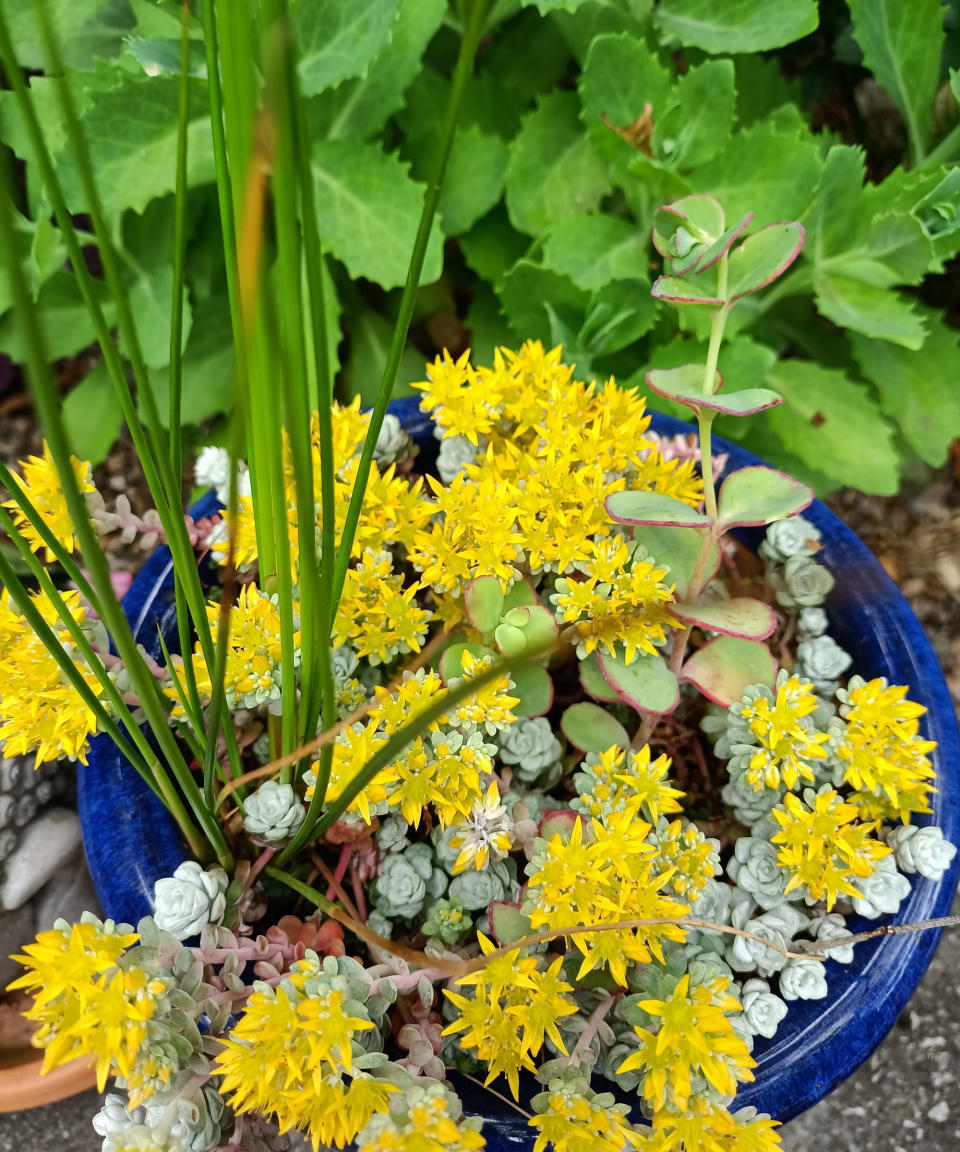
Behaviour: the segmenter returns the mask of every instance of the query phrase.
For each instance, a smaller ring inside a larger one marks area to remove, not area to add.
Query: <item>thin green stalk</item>
[[[548,654],[549,650],[543,649],[493,663],[474,678],[462,682],[436,699],[390,737],[371,758],[320,816],[323,805],[323,792],[319,775],[305,820],[295,838],[277,857],[277,865],[285,863],[308,842],[320,836],[340,818],[357,795],[382,771],[395,760],[417,736],[459,704],[499,677],[510,673],[513,669],[532,663]]]
[[[375,448],[394,386],[415,305],[415,301],[432,226],[460,112],[465,87],[471,73],[475,54],[492,0],[474,0],[471,6],[454,71],[441,133],[439,150],[429,182],[392,339],[378,393],[361,453],[357,474],[337,554],[332,601],[334,613],[341,596]]]
[[[20,240],[13,225],[9,172],[4,166],[4,194],[0,196],[0,246],[8,254],[7,269],[10,288],[23,333],[27,352],[27,380],[58,474],[65,501],[83,558],[99,596],[103,622],[113,638],[147,718],[170,768],[208,839],[223,860],[230,859],[225,839],[213,813],[206,808],[168,724],[157,683],[142,659],[125,616],[113,592],[108,564],[88,515],[86,504],[75,477],[60,408],[60,394],[50,374],[36,311],[32,305],[23,270]]]
[[[718,262],[718,282],[717,295],[726,302],[713,314],[702,387],[703,395],[712,396],[717,392],[717,369],[718,359],[730,306],[726,301],[728,288],[728,259],[725,254]],[[697,415],[700,435],[701,469],[703,479],[706,514],[715,522],[717,514],[717,504],[712,461],[712,425],[715,412],[698,408]]]
[[[264,869],[264,874],[284,884],[322,910],[329,913],[337,907],[315,888],[293,877],[276,867],[268,866]]]
[[[934,147],[930,152],[916,163],[915,168],[930,169],[942,164],[954,163],[960,154],[960,123],[951,129]]]

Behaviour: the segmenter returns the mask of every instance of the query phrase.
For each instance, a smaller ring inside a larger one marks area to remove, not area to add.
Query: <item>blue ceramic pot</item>
[[[784,1122],[814,1104],[865,1060],[895,1022],[930,961],[940,936],[937,931],[888,938],[858,946],[853,965],[826,964],[830,996],[824,1001],[794,1001],[772,1042],[757,1037],[755,1082],[742,1086],[735,1105],[752,1105]],[[837,581],[827,604],[833,637],[853,656],[853,668],[864,677],[886,676],[892,683],[908,685],[911,698],[927,705],[923,734],[939,745],[932,755],[938,786],[932,815],[917,821],[938,823],[948,841],[960,844],[960,741],[952,702],[933,651],[904,598],[865,545],[818,500],[804,514],[822,533],[823,549],[817,556]],[[106,736],[93,739],[87,766],[79,766],[80,815],[89,864],[106,915],[132,923],[151,911],[154,880],[171,874],[187,855],[172,819]],[[137,638],[156,659],[161,656],[158,633],[176,650],[171,561],[167,548],[158,548],[139,575],[122,603]],[[522,1116],[471,1082],[457,1082],[467,1113],[485,1115],[484,1133],[491,1151],[532,1149],[533,1135]],[[929,919],[949,913],[960,870],[960,855],[938,883],[917,875],[896,919],[901,922]],[[421,463],[428,467],[437,452],[431,424],[412,399],[396,401],[390,407],[421,447]],[[717,440],[716,451],[727,453],[729,471],[761,462],[738,445]],[[691,425],[654,413],[652,427],[659,434],[690,433]],[[210,514],[217,506],[210,495],[194,508],[195,515]],[[877,924],[856,918],[850,925],[855,932]],[[757,531],[744,541],[755,548],[761,537]]]

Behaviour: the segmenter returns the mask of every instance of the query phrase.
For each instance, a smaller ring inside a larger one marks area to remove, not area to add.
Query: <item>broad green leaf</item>
[[[570,706],[564,711],[560,722],[561,730],[572,745],[584,753],[591,752],[602,753],[612,746],[628,748],[630,743],[628,734],[619,721],[603,708],[596,704],[588,702],[580,702]]]
[[[128,296],[144,361],[148,368],[157,369],[166,367],[170,360],[170,345],[172,316],[173,269],[170,263],[149,268],[146,275],[139,277],[131,286]],[[186,348],[192,325],[192,312],[187,287],[182,288],[183,302],[183,325],[181,350]],[[129,350],[121,346],[123,353],[129,356]]]
[[[580,682],[585,691],[595,700],[608,703],[617,703],[621,699],[604,678],[599,665],[598,653],[594,651],[578,662],[579,676]]]
[[[302,90],[306,96],[318,93],[352,77],[365,76],[371,63],[390,38],[401,0],[292,0],[291,14],[300,57],[299,71]]]
[[[945,10],[940,0],[846,0],[853,22],[853,34],[863,53],[863,62],[900,110],[906,122],[914,165],[920,164],[929,144],[932,109],[940,72],[940,62],[944,39],[943,26]]]
[[[943,167],[935,174],[931,174],[934,185],[909,208],[911,214],[920,224],[933,249],[933,257],[929,270],[935,272],[943,271],[943,261],[957,254],[960,249],[960,167]]]
[[[522,7],[535,7],[543,16],[559,11],[570,13],[575,13],[589,0],[521,0]]]
[[[404,164],[395,155],[382,152],[378,145],[347,141],[322,141],[314,147],[313,164],[320,236],[330,252],[345,264],[351,276],[372,280],[385,288],[397,287],[405,282],[409,258],[423,205],[424,187],[411,179]],[[421,283],[433,283],[442,271],[442,244],[439,226],[435,223],[428,248]]]
[[[99,362],[67,395],[63,404],[63,418],[71,451],[79,458],[88,461],[95,466],[106,458],[121,429],[122,416],[110,375],[103,362]]]
[[[786,103],[800,104],[802,99],[801,84],[796,80],[789,80],[784,76],[777,56],[767,57],[756,54],[746,54],[735,57],[736,120],[743,129],[763,119],[776,108]]]
[[[458,237],[457,242],[468,265],[484,280],[494,285],[519,260],[524,256],[529,246],[529,239],[514,229],[502,204],[498,204],[488,213],[474,224],[470,231]]]
[[[656,316],[656,305],[651,295],[649,284],[646,280],[616,280],[592,292],[587,305],[583,323],[577,333],[577,346],[595,356],[610,355],[634,343],[652,327]]]
[[[143,69],[146,75],[153,77],[163,74],[179,75],[181,70],[180,39],[134,37],[127,40],[127,48]],[[205,79],[207,75],[206,57],[203,44],[193,40],[190,45],[188,68],[188,75]]]
[[[593,42],[601,35],[613,33],[627,32],[641,38],[649,26],[649,17],[653,0],[591,0],[581,6],[575,14],[557,11],[552,14],[552,20],[560,31],[578,61],[582,64]]]
[[[447,7],[446,0],[401,0],[390,38],[380,49],[363,77],[346,80],[308,102],[312,136],[334,139],[367,140],[378,134],[391,116],[403,105],[404,93],[420,71],[424,51],[442,22]]]
[[[909,300],[892,290],[881,288],[850,277],[824,274],[815,278],[816,304],[821,314],[836,324],[874,338],[883,340],[915,350],[922,346],[925,336],[925,325]]]
[[[36,307],[47,358],[53,360],[74,355],[93,343],[96,338],[92,320],[72,273],[60,269],[46,282],[40,292]],[[0,318],[0,353],[5,353],[16,363],[24,363],[27,358],[23,327],[18,320],[15,309]],[[95,281],[97,294],[108,322],[112,325],[115,315],[115,308],[102,281]]]
[[[122,72],[119,85],[99,93],[80,118],[81,127],[89,147],[103,209],[108,217],[115,217],[128,208],[141,213],[150,201],[175,189],[178,124],[179,77],[155,76]],[[206,83],[192,79],[189,84],[189,109],[187,183],[191,186],[213,181],[215,175]],[[87,206],[73,158],[65,149],[57,159],[57,166],[70,207],[79,212]]]
[[[613,129],[628,130],[644,117],[648,120],[647,136],[667,106],[671,91],[672,77],[643,39],[629,33],[598,36],[591,45],[578,84],[583,107],[582,118],[592,136],[609,157],[628,154],[633,150]]]
[[[569,92],[557,91],[542,99],[537,109],[524,118],[520,132],[510,145],[510,157],[506,177],[506,202],[511,221],[518,230],[534,235],[541,235],[565,218],[575,214],[594,210],[609,187],[605,165],[578,121],[578,103],[576,95]]]
[[[729,264],[728,299],[733,300],[761,289],[783,274],[798,256],[804,244],[805,234],[803,226],[797,222],[785,222],[769,225],[750,236],[730,253]]]
[[[129,6],[136,21],[134,32],[136,36],[147,38],[159,38],[178,39],[181,28],[181,15],[180,6],[175,3],[153,0],[129,0]],[[189,34],[192,39],[202,39],[202,21],[198,13],[190,16]]]
[[[183,358],[181,415],[183,423],[196,425],[215,415],[231,411],[235,393],[235,362],[229,308],[225,295],[198,301],[194,313],[194,321]],[[162,424],[167,427],[169,410],[169,371],[164,369],[149,371],[150,384],[154,394]]]
[[[704,581],[708,580],[716,573],[720,562],[719,551],[715,540],[706,536],[696,528],[665,526],[645,526],[635,532],[635,537],[647,551],[651,559],[657,566],[668,570],[667,582],[675,586],[675,595],[682,598],[688,594],[694,571],[702,548],[706,546],[708,551],[702,574]]]
[[[807,35],[816,29],[818,21],[816,0],[721,0],[664,0],[656,9],[654,20],[662,30],[675,36],[684,44],[700,48],[712,54],[766,51],[786,45]]]
[[[492,632],[499,622],[504,608],[504,594],[498,578],[493,576],[483,576],[471,581],[466,587],[464,594],[464,606],[471,624],[481,632],[486,633]]]
[[[375,402],[384,369],[394,327],[379,313],[367,309],[350,322],[349,357],[345,366],[347,394],[351,397],[360,395],[363,406],[372,406]],[[403,351],[393,394],[394,398],[416,394],[410,385],[425,379],[425,357],[408,342]]]
[[[756,685],[773,687],[778,664],[764,643],[725,636],[721,636],[702,647],[687,660],[681,671],[681,679],[691,683],[712,702],[727,707],[741,699],[746,688]]]
[[[28,78],[28,91],[49,151],[53,157],[66,147],[67,137],[60,108],[58,81],[38,75]],[[3,141],[17,156],[28,163],[28,175],[35,166],[35,155],[27,127],[21,116],[14,92],[0,90],[0,135]],[[95,73],[82,73],[69,69],[64,79],[77,105],[78,115],[82,115],[97,95],[120,82],[122,75],[114,66],[101,62]]]
[[[678,499],[655,492],[621,491],[610,494],[605,501],[605,506],[610,518],[619,523],[634,525],[653,525],[695,527],[704,528],[712,523],[711,519]]]
[[[537,664],[525,664],[515,669],[510,673],[514,686],[510,691],[511,695],[518,697],[520,702],[513,708],[518,716],[530,718],[544,715],[552,707],[554,696],[553,682],[548,672]]]
[[[485,133],[475,126],[458,129],[455,135],[438,205],[443,231],[449,237],[465,232],[501,200],[508,159],[508,147],[498,136]],[[439,122],[436,131],[408,142],[405,152],[411,158],[413,175],[419,180],[429,180],[439,141]]]
[[[953,439],[960,437],[960,392],[958,388],[958,337],[956,331],[946,326],[935,313],[927,312],[929,333],[920,351],[913,351],[853,335],[851,340],[855,357],[862,371],[878,390],[882,411],[896,422],[905,440],[921,458],[934,468],[943,465]],[[858,438],[862,444],[868,443],[868,433],[860,434],[858,428]]]
[[[601,288],[612,280],[643,278],[648,262],[647,242],[634,225],[622,219],[598,213],[572,216],[555,226],[544,242],[544,263],[547,268],[566,276],[577,286],[586,290]]]
[[[718,502],[718,521],[727,528],[742,526],[760,526],[797,514],[807,507],[813,498],[812,490],[784,473],[764,466],[750,466],[732,473],[721,486]]]
[[[800,218],[810,203],[821,169],[820,149],[816,138],[807,131],[784,130],[773,120],[761,122],[733,136],[716,156],[690,174],[688,178],[694,190],[712,194],[722,204],[728,220],[738,220],[749,211],[754,211],[753,225],[757,227],[778,221]]]
[[[37,299],[42,286],[57,270],[63,266],[67,258],[66,249],[56,228],[48,215],[42,213],[37,220],[33,232],[27,264],[28,277],[33,299]]]
[[[575,286],[568,278],[544,268],[530,260],[524,259],[517,262],[502,278],[496,289],[504,313],[512,330],[519,339],[536,338],[547,341],[552,337],[551,319],[547,306],[555,313],[569,319],[573,332],[578,330],[589,301],[589,294]]]
[[[733,127],[735,95],[733,63],[728,60],[713,60],[692,68],[676,82],[666,114],[657,121],[652,137],[655,154],[670,167],[685,171],[707,161],[725,146]]]
[[[810,467],[819,470],[840,483],[855,486],[862,491],[879,494],[893,494],[898,487],[898,457],[892,438],[892,429],[880,413],[867,388],[849,379],[843,372],[810,362],[792,359],[780,361],[769,373],[768,380],[783,396],[783,408],[764,415],[764,422],[786,449]],[[878,357],[912,357],[914,353],[862,340],[863,345],[870,344]]]
[[[776,626],[777,618],[772,608],[761,601],[745,597],[738,597],[705,604],[692,605],[679,603],[670,605],[671,613],[689,624],[695,625],[705,630],[745,639],[762,640],[771,635]]]
[[[679,697],[677,680],[662,658],[639,652],[629,664],[625,663],[623,653],[614,656],[605,651],[599,654],[598,663],[603,676],[621,700],[641,712],[659,714],[669,713],[676,707]]]
[[[485,281],[477,281],[472,287],[473,298],[464,321],[468,333],[473,362],[480,364],[493,363],[496,347],[511,346],[515,337],[502,313],[500,302],[490,286]]]
[[[493,38],[491,43],[477,63],[483,77],[496,79],[504,93],[509,92],[511,97],[518,97],[526,107],[540,94],[554,89],[567,74],[570,63],[570,51],[560,30],[554,20],[543,20],[536,10],[528,8],[502,27]],[[583,18],[578,14],[575,19]]]
[[[60,51],[67,66],[82,69],[92,68],[98,58],[104,59],[118,55],[123,47],[123,37],[133,29],[133,19],[128,0],[46,0],[46,8],[57,35]],[[31,0],[5,0],[4,11],[11,39],[19,62],[25,69],[47,71],[47,56]]]

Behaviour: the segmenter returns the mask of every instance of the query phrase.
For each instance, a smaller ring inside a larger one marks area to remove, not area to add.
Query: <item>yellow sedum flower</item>
[[[577,810],[598,819],[606,812],[622,810],[638,799],[643,817],[655,826],[661,815],[682,811],[679,801],[685,794],[670,785],[668,776],[672,761],[664,754],[653,760],[649,744],[635,750],[613,745],[602,752],[589,755],[576,779],[577,783],[588,790],[582,792],[575,804]]]
[[[342,597],[333,629],[334,646],[348,644],[357,655],[375,665],[388,662],[403,654],[419,652],[427,634],[433,612],[418,605],[416,597],[421,585],[417,582],[404,586],[404,575],[395,571],[391,555],[387,552],[374,552],[369,549],[364,552],[356,566],[347,570]]]
[[[552,1083],[548,1092],[533,1102],[539,1110],[529,1119],[529,1125],[537,1130],[534,1152],[600,1152],[624,1152],[629,1148],[646,1148],[648,1136],[634,1128],[627,1119],[625,1105],[616,1105],[612,1094],[584,1093],[558,1080]]]
[[[509,695],[513,682],[506,673],[495,678],[475,693],[456,705],[451,714],[452,721],[464,730],[483,729],[490,735],[515,723],[517,719],[514,709],[520,702],[520,698]],[[467,648],[461,652],[461,664],[462,676],[451,679],[450,684],[451,688],[476,678],[493,665],[493,658],[489,656],[474,656]]]
[[[733,1114],[726,1110],[713,1106],[704,1096],[690,1099],[686,1113],[663,1112],[655,1114],[653,1120],[653,1133],[648,1146],[644,1146],[644,1152],[775,1152],[780,1146],[780,1138],[776,1130],[780,1123],[765,1114],[756,1114],[753,1108],[744,1108]]]
[[[435,1081],[420,1078],[408,1088],[403,1099],[395,1097],[389,1113],[378,1112],[357,1139],[357,1152],[478,1152],[486,1143],[475,1122],[458,1122],[451,1110],[451,1094]]]
[[[835,747],[835,755],[845,766],[844,781],[856,790],[851,800],[865,817],[909,822],[912,813],[930,813],[929,797],[935,790],[932,781],[934,774],[928,755],[936,746],[936,742],[919,737],[919,720],[927,708],[906,699],[907,687],[888,685],[882,677],[866,682],[856,678],[842,695],[841,715],[846,719],[846,726]]]
[[[566,1049],[557,1025],[559,1020],[578,1011],[577,1005],[568,995],[574,988],[560,977],[563,959],[559,956],[543,971],[536,956],[522,955],[519,947],[495,957],[484,967],[455,981],[459,987],[474,987],[472,998],[445,990],[445,994],[460,1015],[444,1030],[444,1035],[462,1033],[458,1041],[464,1049],[475,1049],[476,1058],[487,1063],[487,1085],[503,1073],[515,1098],[519,1098],[519,1072],[536,1070],[532,1058],[539,1053],[547,1036],[566,1055]],[[486,957],[496,951],[494,943],[481,933],[477,933],[482,952]]]
[[[877,861],[890,854],[891,848],[872,837],[880,822],[858,823],[859,810],[855,805],[844,801],[835,790],[825,788],[816,793],[809,789],[805,791],[803,800],[791,792],[786,795],[782,804],[773,808],[771,815],[780,828],[770,839],[778,848],[778,863],[791,873],[785,893],[801,887],[815,900],[826,900],[827,910],[831,909],[840,895],[861,896],[854,880],[872,875]]]
[[[86,763],[86,741],[99,730],[97,716],[62,672],[55,658],[26,620],[16,610],[6,589],[0,595],[0,742],[7,757],[35,753],[35,765],[65,757]],[[33,604],[68,653],[75,653],[72,640],[61,622],[54,603],[40,590],[32,596]],[[76,653],[72,658],[76,669],[94,696],[102,698],[103,690],[99,680]],[[86,618],[86,611],[78,591],[64,591],[61,595],[74,621],[82,625]]]
[[[31,456],[19,463],[22,475],[15,479],[22,493],[31,503],[46,527],[68,551],[73,552],[77,545],[74,525],[69,513],[56,467],[48,445],[44,440],[41,457]],[[19,531],[35,553],[43,552],[47,561],[53,560],[56,556],[44,543],[39,533],[30,522],[14,495],[2,504],[10,512]],[[84,494],[95,492],[90,464],[71,456],[70,461],[79,490]]]
[[[814,731],[801,722],[816,710],[818,702],[811,683],[802,682],[798,676],[792,676],[777,685],[775,697],[772,704],[763,693],[742,707],[741,715],[760,747],[751,756],[745,777],[756,792],[782,785],[795,790],[802,780],[813,782],[814,774],[807,761],[826,759],[827,753],[823,746],[829,739],[827,734]]]
[[[490,860],[500,860],[506,858],[513,846],[512,823],[502,802],[497,782],[493,779],[482,801],[474,806],[466,820],[458,823],[456,833],[450,840],[450,847],[459,853],[450,872],[455,875],[471,867],[481,872]]]
[[[694,1077],[703,1077],[719,1094],[734,1096],[738,1082],[754,1080],[750,1070],[755,1064],[744,1042],[735,1032],[727,1013],[740,1011],[740,1002],[727,991],[729,980],[719,976],[709,987],[702,985],[690,989],[690,974],[684,974],[669,999],[640,1001],[639,1006],[658,1022],[654,1031],[634,1026],[641,1045],[625,1059],[616,1071],[644,1070],[643,1094],[657,1112],[668,1107],[682,1113],[688,1106]]]

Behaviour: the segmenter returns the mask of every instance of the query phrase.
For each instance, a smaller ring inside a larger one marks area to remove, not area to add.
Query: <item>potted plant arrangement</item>
[[[716,417],[740,418],[780,402],[767,388],[724,393],[716,364],[730,313],[788,269],[805,240],[796,221],[749,231],[750,215],[730,225],[711,196],[686,196],[656,213],[654,239],[665,265],[653,291],[710,331],[706,363],[648,373],[649,388],[691,408],[699,425],[696,443],[653,432],[643,398],[608,382],[580,381],[556,350],[531,341],[483,366],[445,354],[428,367],[419,404],[388,407],[458,110],[487,5],[470,7],[438,159],[378,400],[371,412],[332,403],[320,252],[293,45],[281,1],[262,4],[262,45],[236,5],[203,5],[241,404],[229,450],[205,450],[196,477],[216,490],[184,517],[174,366],[168,437],[147,387],[143,427],[105,320],[102,347],[157,506],[148,526],[163,541],[120,607],[97,538],[122,526],[96,495],[86,464],[71,457],[19,258],[8,269],[31,352],[32,386],[49,445],[23,477],[0,475],[10,494],[0,518],[37,584],[31,592],[0,552],[1,736],[11,750],[78,759],[87,849],[107,919],[59,925],[22,949],[23,977],[47,1068],[92,1058],[101,1090],[116,1082],[94,1122],[106,1152],[281,1148],[294,1128],[320,1145],[374,1151],[498,1148],[765,1151],[779,1145],[778,1126],[868,1054],[919,977],[934,939],[868,923],[902,910],[942,926],[956,882],[957,813],[943,804],[957,771],[956,730],[927,651],[917,644],[905,683],[889,680],[881,649],[920,631],[904,610],[864,631],[865,603],[896,603],[866,552],[798,482],[711,438]],[[839,1030],[873,985],[845,975],[895,951],[904,977],[883,987],[871,1025]],[[40,157],[45,146],[0,18],[0,51]],[[83,283],[92,281],[52,168],[46,189]],[[137,374],[136,332],[117,292],[117,316]],[[108,286],[114,286],[110,238],[93,211]],[[56,560],[76,587],[58,589],[40,558]],[[20,241],[4,203],[3,246],[17,255]],[[180,133],[178,194],[188,158],[185,118]],[[275,248],[267,287],[263,237]],[[770,1059],[785,1035],[794,1051]]]

